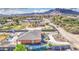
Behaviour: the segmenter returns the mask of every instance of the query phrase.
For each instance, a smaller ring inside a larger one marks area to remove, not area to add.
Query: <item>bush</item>
[[[50,48],[52,45],[50,42],[49,44]]]

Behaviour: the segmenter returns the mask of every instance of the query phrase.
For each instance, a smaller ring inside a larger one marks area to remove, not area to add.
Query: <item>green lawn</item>
[[[19,30],[25,28],[23,25],[6,25],[8,26],[4,26],[0,29],[5,30],[12,30],[10,29]]]
[[[49,43],[51,44],[45,44],[42,46],[49,46],[47,47],[54,46],[64,46],[64,44],[55,44],[51,43],[53,44]]]

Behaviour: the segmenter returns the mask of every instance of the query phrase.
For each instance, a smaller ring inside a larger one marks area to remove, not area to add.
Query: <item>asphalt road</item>
[[[56,24],[50,23],[49,24],[49,25],[55,27],[62,36],[66,39],[67,39],[70,44],[75,48],[79,50],[79,38],[76,37],[72,34],[66,31],[62,28],[58,26],[54,25]]]

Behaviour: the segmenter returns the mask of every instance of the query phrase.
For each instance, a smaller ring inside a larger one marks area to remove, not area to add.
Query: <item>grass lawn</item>
[[[5,26],[0,29],[5,30],[10,30],[12,28],[8,26]]]
[[[23,25],[6,25],[8,26],[4,26],[0,29],[5,30],[11,30],[11,29],[15,30],[19,30],[25,28],[25,26]]]
[[[42,46],[49,46],[47,47],[52,46],[64,46],[64,44],[53,44],[49,43],[51,44],[45,44]]]
[[[22,26],[20,25],[16,25],[11,27],[13,28],[11,29],[18,30],[22,29]]]

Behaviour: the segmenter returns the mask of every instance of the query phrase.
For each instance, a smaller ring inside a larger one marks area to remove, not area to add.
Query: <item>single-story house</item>
[[[36,44],[41,42],[41,30],[40,30],[34,29],[36,30],[30,30],[27,32],[26,32],[20,36],[19,37],[16,41],[17,42],[19,42],[23,44],[31,44],[35,43],[33,44],[37,43]]]

